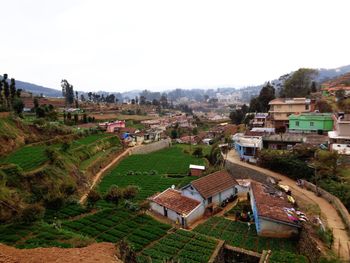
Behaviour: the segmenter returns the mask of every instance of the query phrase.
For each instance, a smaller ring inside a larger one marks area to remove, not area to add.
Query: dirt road
[[[327,201],[321,197],[316,196],[313,192],[297,187],[295,181],[281,174],[244,162],[240,161],[239,157],[235,151],[231,150],[227,156],[227,161],[243,166],[273,177],[280,179],[282,184],[290,185],[292,192],[296,197],[300,197],[305,200],[309,200],[310,204],[312,202],[320,207],[321,212],[326,219],[329,227],[333,229],[334,239],[333,250],[336,255],[339,255],[340,258],[346,262],[350,262],[350,253],[349,248],[350,244],[350,240],[344,224],[342,220],[333,206]]]

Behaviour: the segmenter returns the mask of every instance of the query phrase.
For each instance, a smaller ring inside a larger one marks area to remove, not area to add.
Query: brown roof
[[[152,196],[148,199],[158,204],[176,212],[180,214],[184,214],[186,215],[188,214],[197,207],[200,203],[200,202],[194,199],[184,196],[182,196],[180,191],[175,190],[170,188],[161,193]]]
[[[256,205],[258,215],[267,218],[273,219],[279,221],[285,222],[289,224],[296,224],[289,218],[287,214],[283,209],[286,208],[293,208],[293,206],[289,203],[286,195],[282,191],[280,196],[276,194],[269,194],[278,191],[273,188],[271,189],[266,186],[256,182],[251,182],[251,187]]]
[[[202,197],[207,198],[226,190],[236,185],[238,185],[238,182],[226,171],[219,171],[214,173],[213,173],[196,180],[192,181],[191,184],[201,195]]]

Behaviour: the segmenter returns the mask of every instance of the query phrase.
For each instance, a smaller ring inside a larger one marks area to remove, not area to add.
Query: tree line
[[[22,90],[16,88],[16,83],[14,78],[8,79],[8,74],[4,74],[0,81],[0,111],[14,111],[19,114],[21,114],[23,110],[24,106],[24,105],[21,99],[20,100]]]

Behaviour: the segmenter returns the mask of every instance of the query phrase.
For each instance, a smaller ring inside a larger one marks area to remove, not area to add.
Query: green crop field
[[[93,215],[89,215],[80,219],[63,223],[63,227],[68,230],[74,232],[88,236],[100,242],[111,242],[115,243],[124,238],[126,238],[134,247],[135,251],[139,251],[143,249],[143,247],[165,235],[170,228],[170,226],[158,222],[146,215],[138,215],[127,210],[119,209],[105,209]]]
[[[204,160],[190,156],[184,153],[181,148],[176,147],[172,147],[167,149],[161,150],[153,153],[142,155],[132,155],[125,159],[115,168],[104,177],[99,186],[99,190],[102,192],[106,192],[110,186],[114,184],[120,187],[125,187],[129,185],[136,185],[140,187],[140,191],[137,197],[138,200],[146,198],[158,191],[162,191],[173,185],[178,186],[183,186],[195,178],[187,176],[189,164],[204,164]]]
[[[12,153],[6,157],[1,159],[0,163],[12,163],[16,164],[21,167],[24,171],[28,171],[34,169],[38,167],[47,161],[48,159],[45,153],[45,149],[48,147],[44,145],[40,145],[38,146],[26,146],[19,149]]]
[[[170,234],[159,240],[150,246],[146,248],[139,254],[138,259],[139,263],[153,262],[154,263],[169,262],[169,260],[173,260],[170,262],[180,262],[199,263],[203,263],[208,262],[215,249],[217,245],[217,241],[200,234],[193,232],[181,230],[178,230],[174,233]]]
[[[102,134],[96,134],[90,135],[86,137],[81,138],[72,142],[72,146],[73,148],[78,147],[82,145],[88,145],[97,141],[103,139],[107,137],[111,137],[112,135],[104,133],[100,133]]]
[[[253,224],[249,231],[246,223],[238,222],[226,219],[222,217],[213,217],[209,219],[209,220],[195,228],[194,231],[211,236],[215,237],[219,239],[226,240],[228,244],[234,246],[243,248],[261,253],[264,250],[272,249],[270,250],[274,251],[287,251],[293,253],[297,253],[297,241],[289,239],[285,239],[267,238],[257,236],[256,230]]]
[[[39,223],[32,225],[24,225],[26,224],[18,225],[8,225],[0,226],[0,243],[4,243],[19,248],[52,247],[74,247],[77,242],[80,242],[80,244],[85,244],[90,241],[81,235],[60,229],[56,229],[51,225]]]

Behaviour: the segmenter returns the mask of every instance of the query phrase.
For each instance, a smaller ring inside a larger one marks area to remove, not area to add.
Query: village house
[[[256,182],[251,182],[251,186],[249,194],[250,201],[254,217],[255,225],[258,236],[281,238],[289,238],[298,235],[301,227],[298,217],[294,212],[293,204],[289,203],[287,195],[283,192],[276,190],[275,188],[266,186]]]
[[[125,121],[121,121],[117,120],[113,122],[109,122],[99,123],[99,128],[103,130],[107,130],[105,131],[109,133],[113,133],[115,132],[119,129],[127,127]]]
[[[225,200],[229,198],[232,198],[237,195],[237,190],[238,182],[226,171],[219,171],[212,174],[205,176],[193,181],[179,190],[177,190],[170,188],[149,198],[151,210],[179,224],[184,228],[188,227],[196,221],[203,217],[204,213],[213,213],[218,206]]]
[[[189,168],[190,170],[190,171],[189,175],[192,176],[202,176],[203,171],[205,171],[205,166],[197,165],[190,164]]]
[[[252,121],[251,120],[252,127],[265,127],[266,122],[268,115],[268,113],[254,113],[254,117]]]
[[[334,116],[334,130],[328,132],[328,135],[330,147],[331,150],[336,151],[341,154],[350,154],[350,114],[345,114],[341,113],[336,116],[338,117]]]
[[[289,127],[289,116],[292,114],[298,114],[302,113],[313,112],[315,106],[314,101],[304,98],[278,98],[269,102],[270,108],[269,112],[271,120],[272,127],[279,128],[285,128],[285,129]]]
[[[328,131],[332,131],[333,129],[333,121],[332,114],[330,113],[318,113],[312,112],[314,113],[309,113],[293,114],[289,116],[289,132],[301,132],[310,133],[327,134]]]
[[[242,133],[237,133],[231,137],[236,151],[239,155],[241,159],[241,160],[245,160],[251,162],[256,162],[256,156],[259,150],[263,149],[263,144],[262,137],[260,136],[249,136],[245,135]]]

